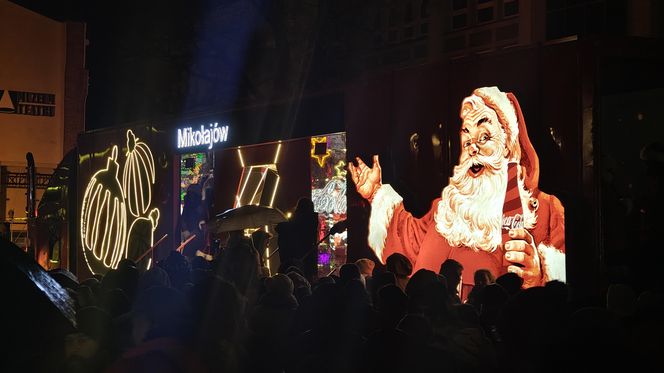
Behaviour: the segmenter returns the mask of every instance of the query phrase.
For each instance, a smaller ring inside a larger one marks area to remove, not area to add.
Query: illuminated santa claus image
[[[476,90],[462,101],[460,115],[462,121],[460,129],[461,153],[448,184],[423,217],[417,218],[404,209],[402,197],[388,184],[382,184],[380,163],[377,155],[373,155],[373,164],[370,168],[358,157],[357,165],[349,164],[349,171],[359,194],[371,203],[371,213],[369,221],[369,245],[382,262],[393,253],[405,254],[413,264],[413,273],[422,268],[438,272],[441,264],[448,258],[460,262],[464,268],[463,285],[465,293],[473,284],[473,273],[479,269],[489,269],[496,277],[508,272],[516,273],[522,278],[524,287],[539,286],[550,280],[565,280],[565,254],[564,209],[558,198],[540,191],[538,185],[540,171],[538,157],[528,137],[526,126],[518,101],[513,94],[502,92],[496,87],[483,87]]]

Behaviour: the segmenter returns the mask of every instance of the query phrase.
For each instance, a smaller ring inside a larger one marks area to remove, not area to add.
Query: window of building
[[[422,0],[420,8],[420,18],[423,19],[428,18],[429,16],[429,1],[427,0]]]
[[[482,8],[477,10],[477,23],[484,23],[492,21],[494,17],[493,7],[489,7],[485,8]]]
[[[452,0],[451,4],[452,8],[451,14],[452,18],[451,23],[453,31],[454,30],[466,27],[468,26],[468,0]]]
[[[420,26],[420,34],[425,35],[427,35],[429,30],[428,29],[428,23],[422,23]]]
[[[453,29],[457,29],[462,28],[467,26],[467,18],[466,14],[460,14],[452,17],[452,27]]]
[[[495,12],[494,10],[496,3],[495,1],[489,1],[477,0],[476,19],[477,24],[487,23],[493,21],[495,18]]]
[[[452,3],[452,9],[453,11],[457,11],[467,9],[468,5],[468,1],[466,0],[453,0]]]
[[[412,1],[408,1],[406,4],[404,15],[404,23],[406,23],[407,24],[412,22],[413,20],[413,5]]]
[[[504,17],[509,17],[513,16],[518,15],[519,11],[519,5],[518,0],[505,0],[503,6],[503,13]]]

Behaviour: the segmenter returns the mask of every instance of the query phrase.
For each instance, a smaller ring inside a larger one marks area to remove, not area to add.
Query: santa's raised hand
[[[512,272],[517,274],[524,280],[523,287],[528,288],[542,285],[542,274],[539,254],[536,248],[532,235],[525,229],[521,228],[509,230],[510,241],[505,242],[505,259],[515,264],[519,264],[521,266],[511,265],[507,267],[508,272]]]
[[[373,165],[370,169],[359,157],[356,157],[357,165],[356,167],[351,161],[348,166],[348,168],[352,179],[356,186],[357,192],[364,198],[371,202],[377,190],[382,184],[382,175],[378,155],[373,155]]]

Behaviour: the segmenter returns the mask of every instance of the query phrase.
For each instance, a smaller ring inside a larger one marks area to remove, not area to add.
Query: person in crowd
[[[502,286],[506,290],[510,297],[515,295],[520,292],[523,284],[523,279],[517,275],[513,273],[506,273],[496,278],[496,283]]]
[[[448,294],[450,299],[453,304],[458,304],[462,303],[462,297],[468,296],[465,294],[460,294],[458,289],[461,289],[462,280],[463,266],[457,261],[453,259],[447,259],[440,265],[439,274],[445,277]]]
[[[193,319],[193,338],[192,346],[200,355],[208,371],[242,372],[245,367],[247,356],[242,342],[247,336],[247,331],[245,319],[245,312],[248,306],[247,299],[240,294],[232,283],[213,273],[208,273],[206,276],[192,286],[187,295],[192,311]]]
[[[132,329],[132,334],[135,347],[128,350],[118,359],[113,362],[107,371],[111,373],[120,372],[143,372],[148,371],[171,372],[206,372],[205,366],[199,353],[191,348],[191,344],[193,329],[191,308],[184,295],[176,289],[160,286],[155,286],[148,289],[137,298],[133,306],[131,315]]]
[[[487,285],[495,283],[495,278],[489,270],[485,269],[478,269],[474,274],[474,285],[467,297],[467,303],[475,307],[476,310],[480,311],[481,299],[480,293]]]
[[[77,326],[75,331],[66,335],[64,343],[64,353],[65,359],[58,370],[63,373],[98,372],[102,371],[108,367],[116,357],[117,352],[114,348],[114,332],[113,323],[111,315],[99,307],[91,306],[78,309],[76,313]]]
[[[234,284],[240,294],[255,301],[258,296],[258,287],[260,271],[260,267],[259,256],[250,239],[243,238],[226,247],[218,256],[215,271],[222,278]]]
[[[342,286],[347,284],[351,281],[362,281],[362,278],[359,267],[354,263],[345,263],[340,267],[339,271],[340,283]]]
[[[266,267],[267,265],[267,257],[266,252],[270,242],[272,238],[272,234],[261,229],[258,229],[251,234],[251,240],[254,247],[257,251],[259,255],[261,266]]]
[[[385,262],[387,271],[393,273],[395,276],[396,281],[396,285],[405,291],[409,278],[412,273],[413,269],[411,261],[404,255],[399,253],[395,253],[388,256]]]
[[[279,254],[281,263],[286,264],[299,261],[302,263],[304,275],[310,282],[314,282],[317,277],[318,268],[317,267],[318,255],[317,251],[318,233],[319,226],[318,215],[314,210],[314,205],[310,198],[303,197],[298,200],[294,213],[291,218],[287,221],[280,223],[275,226],[275,230],[278,235]]]

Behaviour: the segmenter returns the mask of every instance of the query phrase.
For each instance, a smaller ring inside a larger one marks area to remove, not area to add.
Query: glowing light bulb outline
[[[126,258],[128,253],[129,234],[137,221],[146,219],[150,220],[150,213],[156,211],[156,219],[151,232],[150,243],[154,245],[154,233],[157,229],[160,212],[158,208],[149,209],[152,199],[152,188],[148,185],[148,204],[145,203],[143,190],[144,186],[140,178],[138,167],[142,167],[144,172],[149,172],[151,184],[155,184],[155,164],[152,152],[149,146],[143,142],[138,142],[139,138],[134,135],[132,130],[128,130],[126,134],[127,139],[133,136],[135,143],[133,151],[137,151],[135,161],[137,167],[134,167],[130,177],[127,164],[123,172],[123,182],[121,183],[116,174],[115,179],[120,186],[122,201],[116,196],[111,196],[110,191],[106,190],[100,204],[102,185],[97,184],[97,176],[102,172],[106,172],[108,168],[98,170],[90,179],[87,186],[83,197],[79,230],[86,264],[91,273],[96,274],[87,257],[86,251],[92,252],[94,258],[100,261],[102,266],[111,269],[115,269],[121,259]],[[136,216],[130,212],[135,218],[127,230],[127,202],[129,198],[126,188],[125,178],[128,184],[129,176],[134,183],[138,180],[138,187],[133,190],[138,205],[138,194],[146,212],[150,210],[147,216]],[[105,228],[100,248],[95,251],[99,233],[98,229],[91,229],[91,235],[86,235],[85,229],[90,227],[91,211],[86,211],[96,206],[95,220],[93,228],[97,227],[101,216],[100,212],[103,207],[107,207],[105,218]],[[112,155],[109,160],[115,162],[116,168],[120,167],[117,161],[118,146],[113,144]],[[128,148],[125,154],[128,159],[132,151]],[[110,212],[111,197],[113,201],[113,208]],[[119,213],[119,219],[116,225],[115,221]],[[114,223],[118,228],[113,230]],[[110,261],[108,257],[110,253]]]
[[[311,137],[311,157],[317,160],[318,163],[321,168],[323,167],[326,159],[331,156],[331,151],[328,147],[325,154],[319,155],[315,154],[315,145],[318,143],[327,143],[327,136],[324,136],[320,137]]]

